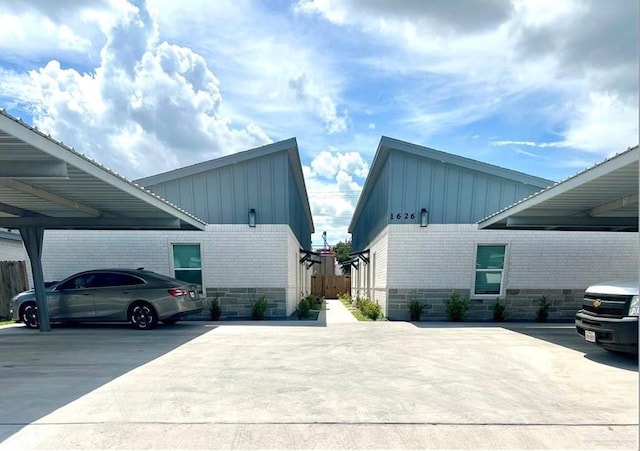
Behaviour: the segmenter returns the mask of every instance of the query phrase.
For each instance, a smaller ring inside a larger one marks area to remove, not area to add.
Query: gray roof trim
[[[135,180],[135,183],[145,186],[150,186],[172,181],[182,178],[188,177],[212,170],[231,165],[283,151],[297,150],[297,143],[294,137],[289,139],[242,151],[214,159],[202,162],[146,177]]]
[[[155,194],[136,184],[72,148],[59,141],[53,139],[36,128],[27,124],[20,119],[13,117],[4,110],[0,108],[0,129],[35,149],[65,163],[75,167],[89,176],[101,181],[112,187],[148,204],[167,215],[179,219],[182,228],[205,230],[205,223],[193,215],[166,201]]]
[[[543,189],[554,183],[554,181],[530,175],[524,173],[441,151],[431,148],[410,143],[382,135],[376,153],[350,223],[348,230],[351,233],[359,216],[373,185],[384,165],[390,150],[396,150],[408,153],[422,158],[429,159],[488,174],[539,187]]]
[[[229,155],[154,175],[135,180],[135,182],[143,186],[151,186],[176,180],[182,178],[193,176],[207,171],[247,161],[280,152],[287,152],[296,183],[303,199],[305,214],[313,234],[315,230],[310,207],[296,138],[289,138],[289,139],[242,151]]]
[[[0,230],[0,239],[3,239],[17,241],[22,241],[21,235],[17,233],[13,232],[5,231]]]
[[[515,224],[519,222],[514,220],[514,216],[527,210],[533,207],[539,206],[544,202],[556,198],[567,193],[571,190],[587,184],[615,171],[637,162],[639,157],[639,149],[637,145],[634,147],[630,148],[588,168],[577,174],[553,185],[546,189],[536,193],[479,221],[478,225],[480,229],[488,228],[501,224]],[[637,185],[634,193],[628,193],[631,195],[637,193]],[[550,216],[549,221],[554,221]]]

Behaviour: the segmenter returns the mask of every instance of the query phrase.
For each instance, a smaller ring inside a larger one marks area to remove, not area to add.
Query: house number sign
[[[390,220],[409,220],[409,219],[413,220],[417,217],[415,213],[408,213],[404,212],[406,213],[391,213],[390,216]]]

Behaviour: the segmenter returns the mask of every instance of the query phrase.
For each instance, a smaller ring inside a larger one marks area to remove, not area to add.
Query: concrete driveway
[[[330,302],[328,314],[316,322],[186,322],[148,332],[135,331],[125,326],[103,325],[54,327],[50,334],[13,327],[0,329],[2,408],[0,415],[0,449],[306,449],[310,448],[333,449],[638,449],[638,361],[611,354],[583,343],[570,324],[476,324],[380,322],[366,323],[351,322],[340,304]]]

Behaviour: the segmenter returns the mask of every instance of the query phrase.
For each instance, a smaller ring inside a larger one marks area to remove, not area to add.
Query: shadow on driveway
[[[214,325],[198,322],[181,322],[172,326],[160,325],[152,331],[138,331],[125,324],[53,325],[51,333],[28,329],[23,326],[0,328],[0,379],[3,385],[3,407],[0,411],[0,442],[26,426],[103,385],[133,370],[214,329]]]
[[[463,322],[459,323],[453,322],[426,322],[411,322],[415,326],[421,328],[433,328],[438,327],[443,328],[498,327],[561,346],[583,353],[585,358],[600,364],[608,365],[631,371],[638,371],[638,356],[612,353],[585,341],[576,331],[573,323],[537,323],[481,322]]]
[[[625,354],[612,353],[585,341],[577,332],[573,323],[545,323],[517,324],[511,325],[507,323],[501,325],[506,329],[516,332],[584,353],[585,358],[598,363],[636,372],[638,371],[638,360],[637,356]]]

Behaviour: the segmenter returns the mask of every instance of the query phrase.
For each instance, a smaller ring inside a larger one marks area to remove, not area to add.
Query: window
[[[477,249],[474,294],[479,295],[500,295],[504,268],[505,254],[506,245],[479,245]]]
[[[202,272],[201,263],[200,244],[173,244],[173,262],[175,278],[188,283],[198,284],[202,288]]]

